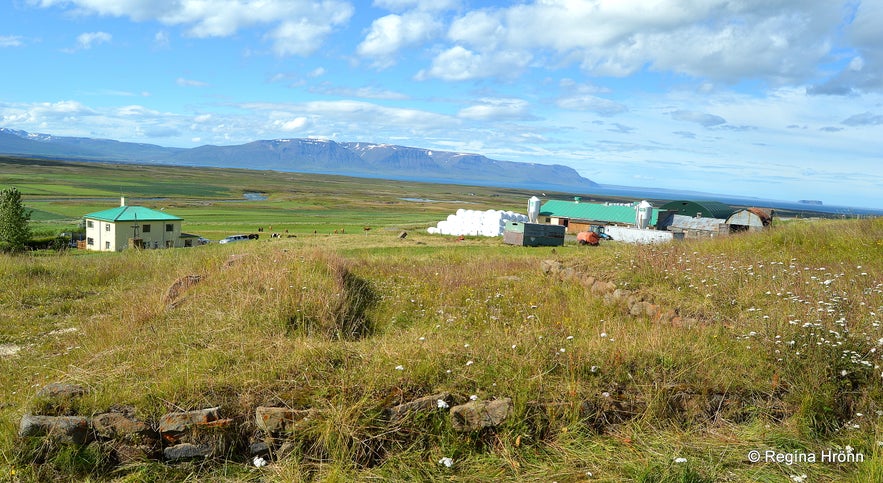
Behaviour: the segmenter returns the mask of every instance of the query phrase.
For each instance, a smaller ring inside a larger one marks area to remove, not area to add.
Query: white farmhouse
[[[84,215],[86,227],[86,249],[100,251],[120,251],[128,247],[147,248],[170,248],[192,246],[192,235],[182,234],[182,218],[156,210],[140,206],[126,206],[124,197],[118,207]]]

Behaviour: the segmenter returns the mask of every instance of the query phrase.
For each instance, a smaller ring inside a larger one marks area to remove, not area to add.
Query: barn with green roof
[[[147,248],[172,248],[192,245],[192,236],[182,233],[182,218],[160,211],[140,206],[125,205],[125,200],[121,198],[121,204],[117,207],[84,215],[86,227],[86,249],[100,251],[120,251],[128,247]]]
[[[544,203],[541,207],[539,215],[547,223],[566,226],[568,233],[575,233],[588,230],[593,225],[636,226],[636,212],[637,203],[584,203],[579,197],[575,197],[573,201],[551,200]],[[653,210],[652,217],[649,221],[649,226],[655,226],[658,221],[658,210]]]
[[[720,202],[714,201],[698,201],[678,200],[666,203],[659,207],[659,211],[668,211],[678,215],[687,216],[695,218],[713,218],[725,220],[735,213],[737,210],[730,206]]]

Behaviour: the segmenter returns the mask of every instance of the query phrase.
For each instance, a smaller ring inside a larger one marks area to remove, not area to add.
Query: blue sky
[[[0,127],[59,135],[97,137],[181,147],[238,144],[260,139],[308,137],[393,144],[482,154],[495,159],[569,165],[586,177],[603,184],[683,189],[785,200],[820,199],[826,204],[883,208],[883,1],[789,0],[547,0],[516,2],[437,0],[376,0],[372,3],[339,0],[14,0],[0,8]]]

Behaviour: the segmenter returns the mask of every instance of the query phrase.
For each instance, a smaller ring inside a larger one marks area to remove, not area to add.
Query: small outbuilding
[[[661,223],[661,227],[668,231],[674,233],[677,239],[702,239],[728,235],[730,230],[727,224],[726,220],[718,218],[698,217],[694,217],[674,214],[674,215],[669,214]]]
[[[749,232],[760,231],[767,227],[771,226],[772,222],[772,210],[753,207],[737,211],[730,216],[726,221],[729,226],[731,232],[735,233],[749,231]]]
[[[193,239],[182,234],[182,218],[163,212],[140,206],[126,206],[124,197],[118,207],[84,215],[86,230],[85,249],[99,251],[120,251],[128,247],[137,248],[171,248],[188,246],[186,242],[190,241],[189,245],[193,246]]]
[[[566,228],[564,226],[533,223],[525,223],[510,221],[506,223],[503,238],[504,243],[512,245],[525,246],[564,246]]]

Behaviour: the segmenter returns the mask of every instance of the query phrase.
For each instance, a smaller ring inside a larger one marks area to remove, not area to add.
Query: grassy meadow
[[[529,193],[512,190],[247,171],[54,163],[36,164],[0,161],[0,186],[17,185],[34,214],[33,230],[49,233],[74,228],[82,214],[118,205],[120,193],[137,203],[184,217],[184,231],[213,239],[262,227],[293,236],[187,249],[89,253],[75,250],[0,257],[0,382],[0,481],[522,481],[751,482],[883,481],[883,219],[780,221],[768,232],[654,246],[637,246],[608,242],[596,247],[529,248],[506,246],[498,239],[430,236],[424,230],[460,208],[525,210]],[[74,447],[18,439],[21,415],[40,409],[35,392],[50,382],[75,383],[89,390],[67,410],[84,416],[127,407],[141,420],[154,423],[166,412],[218,406],[243,429],[226,458],[170,464],[151,461],[119,465],[102,444]],[[444,410],[390,422],[387,408],[438,392],[449,393],[455,402],[512,398],[513,413],[497,428],[457,433]],[[257,436],[253,415],[257,405],[318,409],[317,415],[290,436],[287,452],[260,469],[251,464],[246,444]],[[554,260],[577,273],[613,283],[677,316],[673,319],[631,314],[624,301],[606,299],[580,282],[543,273],[543,260]],[[165,299],[172,282],[189,274],[203,277],[171,305]],[[265,193],[267,200],[243,201],[243,193]],[[821,461],[829,453],[851,462]]]

